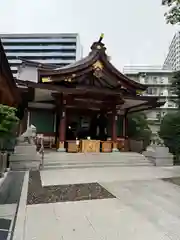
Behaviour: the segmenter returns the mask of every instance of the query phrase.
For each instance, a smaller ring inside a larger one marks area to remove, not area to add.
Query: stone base
[[[119,149],[115,148],[114,149],[113,147],[112,152],[119,152]]]
[[[20,146],[16,146],[15,149],[14,153],[17,154],[22,154],[25,150],[26,152],[26,154],[30,154],[31,156],[32,153],[36,153],[36,145],[18,145]]]
[[[165,158],[159,158],[155,160],[155,165],[158,166],[173,166],[174,165],[173,158],[171,157],[167,157]]]
[[[57,152],[66,152],[66,149],[64,148],[59,148],[58,147]]]
[[[10,163],[10,169],[19,171],[20,170],[28,170],[32,169],[35,170],[39,170],[41,162],[41,157],[36,151],[36,146],[35,144],[23,143],[19,143],[15,148],[14,154],[10,155],[9,161]]]
[[[57,152],[66,152],[66,149],[64,147],[64,142],[59,142],[59,146],[58,147]]]
[[[148,158],[151,162],[153,162],[155,166],[172,166],[174,165],[173,158],[172,154],[170,153],[169,152],[168,148],[159,146],[155,146],[157,147],[155,148],[148,147],[146,151],[144,152],[143,153],[144,156]]]
[[[18,162],[11,162],[10,165],[10,169],[13,171],[20,171],[35,170],[39,170],[40,168],[40,164],[36,162],[29,161],[29,162],[26,161],[25,163],[21,163],[17,161]]]

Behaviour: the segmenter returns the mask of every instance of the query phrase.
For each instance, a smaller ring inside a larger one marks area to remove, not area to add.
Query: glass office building
[[[37,62],[50,64],[57,65],[58,67],[73,63],[81,58],[82,54],[81,47],[78,34],[68,33],[70,34],[0,34],[1,39],[12,71],[15,78],[20,64],[22,63],[21,58],[32,61]]]

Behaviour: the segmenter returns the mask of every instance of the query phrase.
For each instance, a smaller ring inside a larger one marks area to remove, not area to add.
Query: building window
[[[153,95],[157,95],[157,88],[152,88],[152,93]]]
[[[157,88],[149,87],[146,91],[147,94],[150,95],[157,95]]]
[[[162,96],[164,95],[164,93],[162,89],[159,95]]]
[[[147,94],[152,95],[153,93],[153,88],[151,87],[149,87],[146,91]]]
[[[157,77],[153,77],[153,84],[157,84]]]
[[[161,112],[156,112],[156,119],[160,120],[161,118]]]
[[[147,84],[149,83],[148,78],[146,76],[144,79],[144,83]]]
[[[161,78],[160,81],[160,83],[164,83],[164,78]]]
[[[173,107],[173,104],[172,103],[168,103],[168,107],[171,107],[169,108]]]

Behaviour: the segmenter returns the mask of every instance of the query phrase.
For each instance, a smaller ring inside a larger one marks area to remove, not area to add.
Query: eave
[[[46,70],[49,71],[50,69],[54,69],[58,67],[61,67],[61,65],[51,64],[47,64],[34,61],[27,60],[27,59],[22,57],[18,57],[19,60],[21,60],[23,65],[35,67],[39,69],[43,69],[45,72]]]
[[[0,71],[1,70],[0,74],[1,74],[5,77],[6,81],[5,85],[8,87],[12,96],[14,103],[17,104],[21,102],[21,98],[20,93],[16,85],[16,83],[12,74],[7,58],[1,41],[0,39],[0,53],[1,67]]]
[[[83,74],[86,73],[93,71],[93,65],[97,63],[98,61],[103,67],[103,71],[107,72],[109,76],[109,79],[115,79],[116,83],[116,88],[117,88],[121,85],[126,88],[132,90],[130,91],[135,91],[139,90],[144,91],[147,87],[143,85],[132,80],[123,74],[110,63],[105,51],[106,49],[103,43],[99,42],[94,42],[91,48],[92,49],[88,56],[74,63],[58,69],[52,69],[48,71],[46,70],[40,69],[39,72],[39,78],[42,79],[42,77],[48,77],[52,78],[52,81],[56,81],[57,82],[67,78],[73,78],[73,79],[77,78]]]
[[[25,86],[33,88],[45,89],[52,90],[56,92],[67,94],[76,94],[89,93],[93,93],[106,95],[117,96],[121,97],[121,92],[122,91],[118,90],[102,89],[102,88],[88,87],[79,86],[75,88],[70,88],[62,86],[51,84],[40,83],[36,83],[29,81],[18,80],[17,78],[16,82],[22,86]]]

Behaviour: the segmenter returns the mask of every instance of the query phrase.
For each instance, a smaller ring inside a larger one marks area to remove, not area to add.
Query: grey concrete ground
[[[19,208],[20,213],[16,222],[22,223],[16,225],[15,232],[21,232],[22,236],[17,238],[17,234],[14,239],[23,240],[47,240],[51,239],[56,240],[82,240],[114,240],[118,239],[149,240],[175,240],[180,239],[180,187],[171,183],[161,180],[163,178],[167,178],[175,176],[180,176],[180,167],[169,167],[165,168],[151,167],[118,167],[114,168],[102,168],[54,170],[41,171],[42,186],[82,183],[98,182],[111,193],[117,197],[113,199],[102,199],[73,202],[65,202],[31,205],[25,205],[28,178],[26,178],[23,187],[23,197],[22,204]]]

